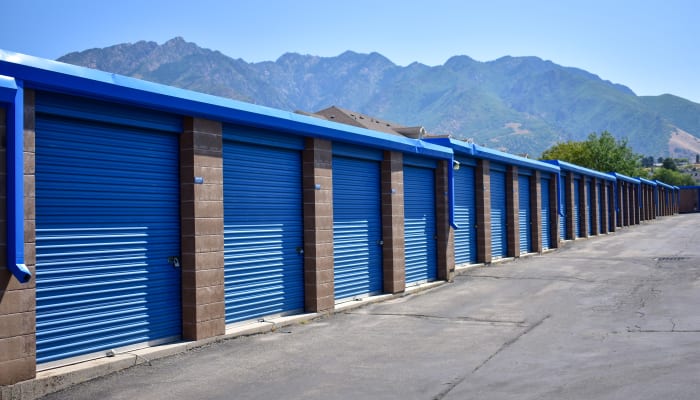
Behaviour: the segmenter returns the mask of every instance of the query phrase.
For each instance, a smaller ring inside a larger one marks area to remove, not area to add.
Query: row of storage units
[[[0,296],[1,316],[15,336],[36,341],[11,361],[21,371],[0,381],[4,385],[33,377],[37,370],[104,356],[108,350],[121,351],[184,339],[195,340],[224,334],[226,327],[286,314],[332,311],[336,303],[381,293],[401,293],[407,286],[452,278],[455,266],[489,262],[557,248],[561,241],[606,233],[648,217],[673,213],[674,189],[666,184],[601,173],[559,161],[541,162],[451,139],[439,138],[420,140],[381,133],[31,57],[0,51],[0,128],[6,138],[6,201],[3,223],[8,234],[6,268],[15,278],[7,290],[26,300],[2,307],[11,296]],[[641,214],[639,207],[649,201],[650,208]],[[0,353],[11,354],[1,347],[12,341],[0,341]]]

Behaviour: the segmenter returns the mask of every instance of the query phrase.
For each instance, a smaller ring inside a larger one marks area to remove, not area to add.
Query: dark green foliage
[[[663,168],[658,168],[653,171],[652,179],[658,180],[667,184],[675,186],[692,186],[697,184],[694,179],[690,175],[674,170]]]
[[[579,142],[573,141],[559,143],[544,151],[540,159],[553,159],[565,161],[602,172],[615,172],[634,177],[647,175],[641,167],[642,156],[633,152],[625,138],[617,140],[611,133],[605,131],[598,136],[595,132],[588,135],[587,140]]]
[[[663,168],[666,169],[674,171],[677,171],[678,169],[675,160],[671,158],[665,158],[663,161]]]
[[[671,131],[678,127],[700,138],[700,105],[673,96],[637,97],[629,88],[609,82],[580,69],[564,67],[535,57],[505,57],[489,62],[480,62],[465,56],[452,57],[444,65],[432,67],[416,63],[401,68],[378,53],[360,54],[348,51],[336,57],[321,57],[289,53],[272,62],[248,63],[176,38],[161,45],[151,42],[140,42],[68,54],[58,60],[66,62],[291,111],[298,110],[313,112],[333,105],[361,112],[405,125],[422,125],[434,134],[450,134],[459,139],[473,138],[476,143],[511,152],[537,154],[559,141],[584,141],[588,133],[608,131],[629,139],[629,146],[643,154],[666,154]]]

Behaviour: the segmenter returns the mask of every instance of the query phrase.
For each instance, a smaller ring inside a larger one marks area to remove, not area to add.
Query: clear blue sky
[[[488,61],[504,56],[537,56],[562,65],[582,68],[607,80],[626,85],[640,95],[674,94],[700,103],[700,0],[589,0],[585,1],[447,0],[355,0],[351,1],[305,0],[197,0],[193,1],[133,0],[0,0],[0,49],[54,59],[69,52],[142,40],[163,42],[175,36],[250,62],[274,60],[286,52],[333,57],[347,50],[365,53],[377,51],[401,66],[416,61],[430,65],[443,64],[451,55],[467,55],[479,61]]]

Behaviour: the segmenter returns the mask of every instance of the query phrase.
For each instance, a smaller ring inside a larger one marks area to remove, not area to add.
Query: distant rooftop
[[[428,135],[423,126],[416,126],[410,127],[383,120],[357,112],[343,109],[335,106],[330,107],[313,113],[309,113],[301,111],[296,111],[297,113],[349,125],[395,135],[403,136],[415,139],[420,139]]]

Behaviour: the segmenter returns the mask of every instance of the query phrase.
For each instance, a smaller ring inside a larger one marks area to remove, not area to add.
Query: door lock
[[[180,268],[181,266],[180,260],[179,257],[175,256],[171,256],[169,257],[168,258],[168,263],[173,264],[171,265],[175,268]]]

